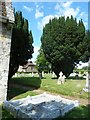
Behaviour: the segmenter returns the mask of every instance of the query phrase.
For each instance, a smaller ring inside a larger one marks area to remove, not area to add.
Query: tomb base
[[[44,93],[39,95],[33,96],[28,96],[25,98],[16,100],[6,101],[4,102],[3,107],[7,110],[12,113],[15,118],[31,118],[33,120],[37,120],[46,119],[51,120],[60,116],[64,116],[65,114],[66,113],[71,110],[75,107],[79,106],[79,103],[76,99],[75,101],[63,98],[59,96],[52,95],[50,94]]]

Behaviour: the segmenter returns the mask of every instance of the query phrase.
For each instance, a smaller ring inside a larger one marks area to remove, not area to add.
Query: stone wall
[[[8,80],[9,65],[10,53],[11,42],[12,30],[12,26],[14,22],[14,16],[13,11],[11,7],[11,3],[5,2],[5,6],[4,6],[6,10],[7,16],[0,16],[0,103],[2,103],[5,99],[6,101],[7,96]]]
[[[7,88],[8,76],[9,64],[10,52],[11,38],[11,29],[9,29],[8,30],[7,25],[3,24],[1,25],[0,23],[0,28],[2,28],[2,31],[0,31],[0,102],[3,102],[3,100],[6,100],[7,92]]]

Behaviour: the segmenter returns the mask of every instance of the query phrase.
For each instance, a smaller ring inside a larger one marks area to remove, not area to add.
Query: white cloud
[[[33,8],[27,7],[28,6],[23,6],[23,8],[29,12],[33,11]]]
[[[38,23],[38,29],[42,30],[45,25],[45,24],[49,23],[49,20],[54,18],[55,17],[59,18],[58,17],[60,16],[56,15],[50,15],[43,17],[43,19],[39,22]]]
[[[77,18],[77,22],[82,19],[85,26],[87,29],[88,25],[87,26],[88,22],[88,18],[87,20],[88,16],[85,12],[79,10],[81,9],[77,6],[76,8],[73,8],[72,5],[73,2],[72,1],[68,1],[66,2],[61,2],[57,3],[55,7],[54,8],[56,12],[57,15],[61,16],[65,16],[65,19],[68,15],[70,17],[72,14],[74,18]]]
[[[61,4],[57,3],[54,9],[57,10],[61,9],[60,8],[60,5]]]
[[[62,3],[59,2],[59,4],[58,2],[54,8],[56,10],[56,14],[61,15],[63,15],[64,11]]]
[[[39,52],[40,47],[36,46],[34,46],[34,52],[32,56],[33,56],[32,61],[35,61],[37,57],[38,53],[39,54],[38,50]]]
[[[43,17],[44,15],[44,13],[42,11],[41,13],[39,9],[36,9],[35,17],[36,19],[40,17]]]
[[[80,17],[83,17],[85,13],[86,12],[81,12],[80,15]]]
[[[62,5],[65,9],[70,8],[70,7],[72,3],[72,1],[68,1],[62,4]]]
[[[78,14],[80,10],[78,9],[80,8],[75,9],[71,8],[68,8],[68,9],[64,11],[64,15],[65,17],[69,16],[69,18],[72,14],[74,16],[72,17],[77,17]]]
[[[35,17],[36,19],[44,16],[44,13],[40,10],[44,7],[42,6],[38,6],[40,5],[36,4],[36,10]]]
[[[69,16],[69,18],[72,14],[75,18],[77,16],[80,11],[80,9],[78,7],[75,9],[71,7],[72,3],[72,1],[68,1],[64,3],[63,2],[59,3],[57,3],[54,9],[56,10],[56,14],[65,16],[65,17]]]
[[[60,2],[56,3],[55,8],[54,6],[55,13],[56,11],[55,15],[51,14],[42,18],[38,23],[38,29],[41,30],[42,30],[45,25],[45,24],[49,23],[49,20],[55,18],[53,17],[57,17],[57,18],[61,16],[65,16],[65,19],[68,15],[70,18],[72,14],[74,18],[77,18],[77,22],[82,19],[85,26],[87,29],[88,20],[87,19],[88,17],[86,13],[82,11],[80,11],[80,8],[78,6],[75,8],[72,7],[72,3],[74,3],[72,1],[68,1],[66,2]],[[36,7],[37,8],[39,8],[38,4]]]
[[[84,13],[86,12],[80,12],[82,13],[78,14],[77,21],[78,23],[80,19],[82,19],[86,29],[87,27],[88,29],[88,14]]]

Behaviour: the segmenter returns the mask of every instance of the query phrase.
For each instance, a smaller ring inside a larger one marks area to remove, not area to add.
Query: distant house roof
[[[30,66],[35,66],[35,63],[34,65],[32,61],[29,62],[25,65],[22,67],[25,69],[29,67]]]
[[[37,69],[35,67],[36,65],[32,63],[34,62],[31,61],[29,62],[25,65],[24,64],[23,68],[25,71],[26,72],[37,72]]]

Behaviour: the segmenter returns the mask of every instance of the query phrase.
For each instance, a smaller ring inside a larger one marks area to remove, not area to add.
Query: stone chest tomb
[[[3,107],[7,110],[12,114],[13,114],[15,118],[22,118],[26,119],[31,118],[33,120],[39,120],[43,119],[47,120],[45,119],[51,120],[60,116],[62,116],[67,112],[73,109],[74,107],[79,106],[79,103],[76,99],[75,101],[63,98],[59,96],[52,95],[50,94],[44,93],[39,95],[33,96],[27,96],[26,98],[18,99],[19,100],[4,101],[4,103]]]

